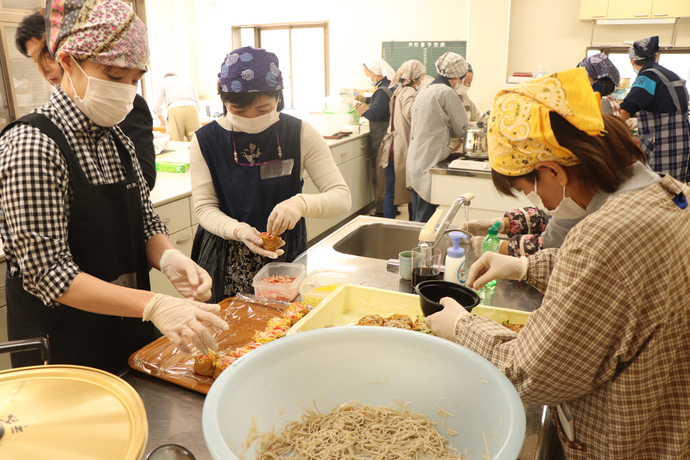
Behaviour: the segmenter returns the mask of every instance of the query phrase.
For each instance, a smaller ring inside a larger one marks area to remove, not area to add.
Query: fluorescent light
[[[643,25],[666,24],[674,24],[677,18],[647,18],[643,19],[596,19],[596,25]]]

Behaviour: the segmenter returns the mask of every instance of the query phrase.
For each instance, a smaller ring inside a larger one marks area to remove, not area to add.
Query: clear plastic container
[[[271,262],[264,266],[253,279],[254,294],[258,297],[266,299],[290,302],[296,297],[303,282],[306,275],[306,267],[301,264]],[[284,277],[293,278],[288,282],[273,282],[268,280],[275,277]]]
[[[334,270],[313,270],[307,277],[302,286],[300,291],[301,295],[301,301],[312,307],[316,307],[333,291],[341,285],[345,285],[350,283],[352,279],[352,273]]]

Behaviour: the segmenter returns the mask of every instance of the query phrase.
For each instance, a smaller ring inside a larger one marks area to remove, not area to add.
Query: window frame
[[[292,35],[291,31],[294,29],[319,28],[323,28],[324,34],[324,85],[325,91],[324,98],[330,94],[330,80],[329,25],[329,21],[314,21],[310,22],[281,23],[265,24],[236,25],[231,27],[232,47],[236,49],[243,46],[241,42],[241,29],[254,28],[254,42],[256,47],[262,47],[261,42],[261,30],[288,30],[290,39],[290,75],[293,75],[292,68]],[[290,100],[294,101],[294,84],[290,84]]]

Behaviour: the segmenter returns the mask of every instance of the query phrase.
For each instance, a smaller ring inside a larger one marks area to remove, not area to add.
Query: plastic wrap
[[[214,330],[214,337],[218,344],[218,353],[227,355],[235,349],[246,345],[251,342],[255,332],[264,330],[270,318],[279,317],[290,307],[289,303],[264,300],[251,295],[239,295],[220,302],[221,310],[220,316],[227,322],[230,327],[228,331]],[[202,393],[207,393],[214,380],[210,377],[200,376],[193,371],[194,357],[183,353],[166,337],[162,337],[131,355],[129,362],[131,368]]]

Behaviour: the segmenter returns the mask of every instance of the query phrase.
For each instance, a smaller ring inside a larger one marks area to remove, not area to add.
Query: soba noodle
[[[262,460],[289,458],[312,459],[316,460],[357,459],[387,460],[392,459],[418,459],[467,460],[467,458],[450,446],[447,439],[437,431],[430,419],[422,414],[411,412],[401,405],[396,409],[367,405],[347,404],[337,408],[326,414],[308,409],[302,416],[302,421],[288,422],[283,430],[278,433],[272,432],[250,435],[251,440],[260,439],[260,444],[257,448],[258,458]]]

